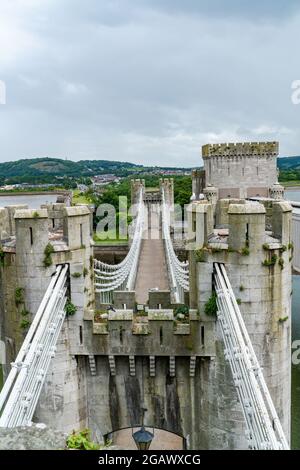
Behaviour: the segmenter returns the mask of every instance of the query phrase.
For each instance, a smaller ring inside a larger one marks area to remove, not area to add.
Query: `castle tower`
[[[202,154],[206,177],[206,184],[210,184],[218,188],[219,192],[219,198],[246,198],[259,196],[264,197],[269,197],[269,190],[277,180],[277,167],[276,163],[279,149],[279,144],[276,142],[265,142],[261,143],[255,142],[249,143],[209,144],[202,146]]]
[[[213,293],[213,283],[214,263],[224,263],[229,278],[260,364],[263,368],[265,378],[276,409],[288,440],[290,432],[291,356],[290,344],[291,336],[291,207],[287,202],[273,201],[271,209],[272,233],[266,231],[266,211],[263,205],[255,202],[226,200],[227,204],[221,204],[225,200],[219,200],[217,212],[227,212],[219,217],[227,222],[227,228],[212,227],[209,219],[197,214],[197,206],[194,202],[189,208],[189,225],[193,223],[196,233],[201,232],[202,236],[198,235],[195,249],[190,251],[190,307],[198,309],[201,322],[214,322],[216,354],[214,361],[204,361],[200,370],[201,395],[202,399],[199,425],[200,447],[206,449],[246,449],[245,424],[241,409],[233,383],[232,375],[228,365],[224,358],[224,346],[215,317],[206,315],[206,307]],[[210,212],[207,203],[205,209],[206,215]]]

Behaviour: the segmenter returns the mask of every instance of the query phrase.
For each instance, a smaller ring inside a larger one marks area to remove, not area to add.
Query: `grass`
[[[105,244],[127,244],[128,240],[128,238],[124,239],[125,238],[119,239],[118,232],[116,234],[114,230],[110,230],[106,232],[104,232],[104,231],[93,235],[93,239],[95,243],[100,245]]]
[[[300,186],[300,180],[294,180],[290,181],[280,181],[280,184],[286,188],[290,187],[299,186]]]
[[[91,201],[87,195],[81,192],[77,189],[75,189],[74,191],[73,189],[73,194],[72,203],[75,204],[91,204]]]

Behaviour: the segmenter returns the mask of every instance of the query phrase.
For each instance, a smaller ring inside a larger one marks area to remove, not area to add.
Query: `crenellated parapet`
[[[146,311],[138,311],[131,309],[115,309],[111,310],[97,311],[94,317],[89,321],[84,321],[84,340],[82,344],[78,343],[76,336],[71,339],[71,353],[75,355],[79,354],[92,355],[118,355],[127,356],[131,355],[154,356],[173,356],[188,357],[192,356],[203,357],[215,357],[214,321],[210,321],[205,318],[201,319],[196,310],[189,310],[186,315],[178,313],[173,309],[146,309]]]
[[[277,157],[279,152],[279,142],[244,142],[242,143],[231,143],[209,144],[202,146],[202,156],[205,160],[207,158],[218,157],[255,157],[264,156]]]

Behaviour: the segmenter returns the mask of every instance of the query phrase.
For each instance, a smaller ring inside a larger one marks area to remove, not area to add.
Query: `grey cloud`
[[[280,139],[283,154],[298,152],[300,107],[292,106],[290,98],[292,80],[299,78],[299,63],[298,56],[300,17],[294,13],[295,2],[285,2],[285,12],[281,16],[278,2],[250,2],[226,2],[227,11],[221,15],[220,2],[100,1],[54,0],[41,6],[17,13],[22,17],[21,27],[32,36],[33,48],[27,48],[15,60],[3,65],[0,78],[7,82],[7,106],[0,106],[0,122],[1,160],[35,156],[67,156],[74,159],[89,158],[116,159],[158,164],[195,165],[200,163],[199,152],[200,146],[208,141],[255,139]],[[266,12],[267,22],[249,21],[249,17],[255,19],[262,11]]]

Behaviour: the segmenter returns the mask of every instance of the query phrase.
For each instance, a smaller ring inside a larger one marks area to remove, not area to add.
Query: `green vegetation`
[[[18,306],[23,303],[24,303],[24,289],[20,287],[17,287],[15,291],[15,302],[16,306]]]
[[[73,194],[72,201],[73,205],[80,204],[93,204],[93,200],[92,193],[89,189],[88,191],[83,193],[81,192],[77,189],[75,189],[74,191],[73,189]]]
[[[98,234],[94,233],[93,238],[94,242],[97,244],[123,244],[128,242],[128,238],[119,238],[118,232],[117,232],[113,230],[108,230],[102,232]]]
[[[218,310],[217,303],[217,296],[215,292],[213,292],[211,296],[205,305],[205,314],[209,316],[216,316]]]
[[[68,449],[87,450],[98,450],[100,449],[100,445],[92,441],[90,435],[91,433],[89,429],[85,429],[77,432],[73,431],[67,438],[66,443]]]
[[[73,316],[77,311],[77,307],[69,300],[67,300],[65,307],[65,311],[67,316]]]
[[[242,302],[240,298],[237,298],[236,301],[238,305],[241,305]]]
[[[281,269],[285,268],[284,267],[284,260],[281,256],[278,261],[278,263]]]
[[[54,249],[50,242],[48,243],[45,248],[44,253],[45,256],[44,257],[43,263],[44,267],[48,267],[52,265],[52,254],[54,253]]]
[[[205,251],[202,247],[201,249],[195,250],[195,255],[197,263],[198,262],[204,262],[205,260]]]
[[[38,218],[39,217],[39,213],[36,211],[34,211],[33,216],[33,218]]]
[[[273,254],[270,259],[265,259],[262,264],[265,266],[274,266],[276,264],[277,258],[278,258],[276,254]]]
[[[31,322],[25,318],[23,318],[20,323],[20,328],[24,330],[29,328],[29,327],[31,324]]]
[[[44,158],[23,159],[12,162],[0,163],[0,184],[15,184],[19,183],[40,184],[55,184],[70,189],[77,187],[76,182],[88,185],[92,182],[90,179],[92,176],[110,173],[120,177],[144,177],[164,167],[148,167],[127,162],[100,160],[84,160],[76,162],[59,158],[54,158],[42,157]],[[146,184],[148,186],[157,186],[159,176],[151,175],[152,181]],[[166,170],[173,170],[173,167],[165,167]]]
[[[86,267],[83,269],[83,277],[86,277],[87,276],[89,271],[88,270]]]
[[[183,305],[178,307],[174,310],[174,315],[177,321],[185,323],[188,322],[189,318],[189,308],[187,305]]]
[[[30,313],[25,307],[21,310],[20,315],[24,317],[25,317],[29,315]]]
[[[279,318],[278,322],[279,320],[279,323],[283,323],[288,320],[289,317],[287,316],[285,317]]]
[[[250,254],[250,250],[249,250],[248,246],[246,246],[242,248],[241,253],[243,256],[248,256]]]
[[[279,177],[279,181],[284,183],[285,186],[287,181],[288,182],[295,184],[295,183],[300,182],[300,159],[300,156],[290,157],[278,158],[277,160],[277,164],[280,171]]]
[[[239,289],[241,292],[245,290],[245,287],[242,285],[240,285]]]
[[[83,275],[79,272],[74,272],[73,274],[72,272],[72,277],[75,278],[79,278]]]

